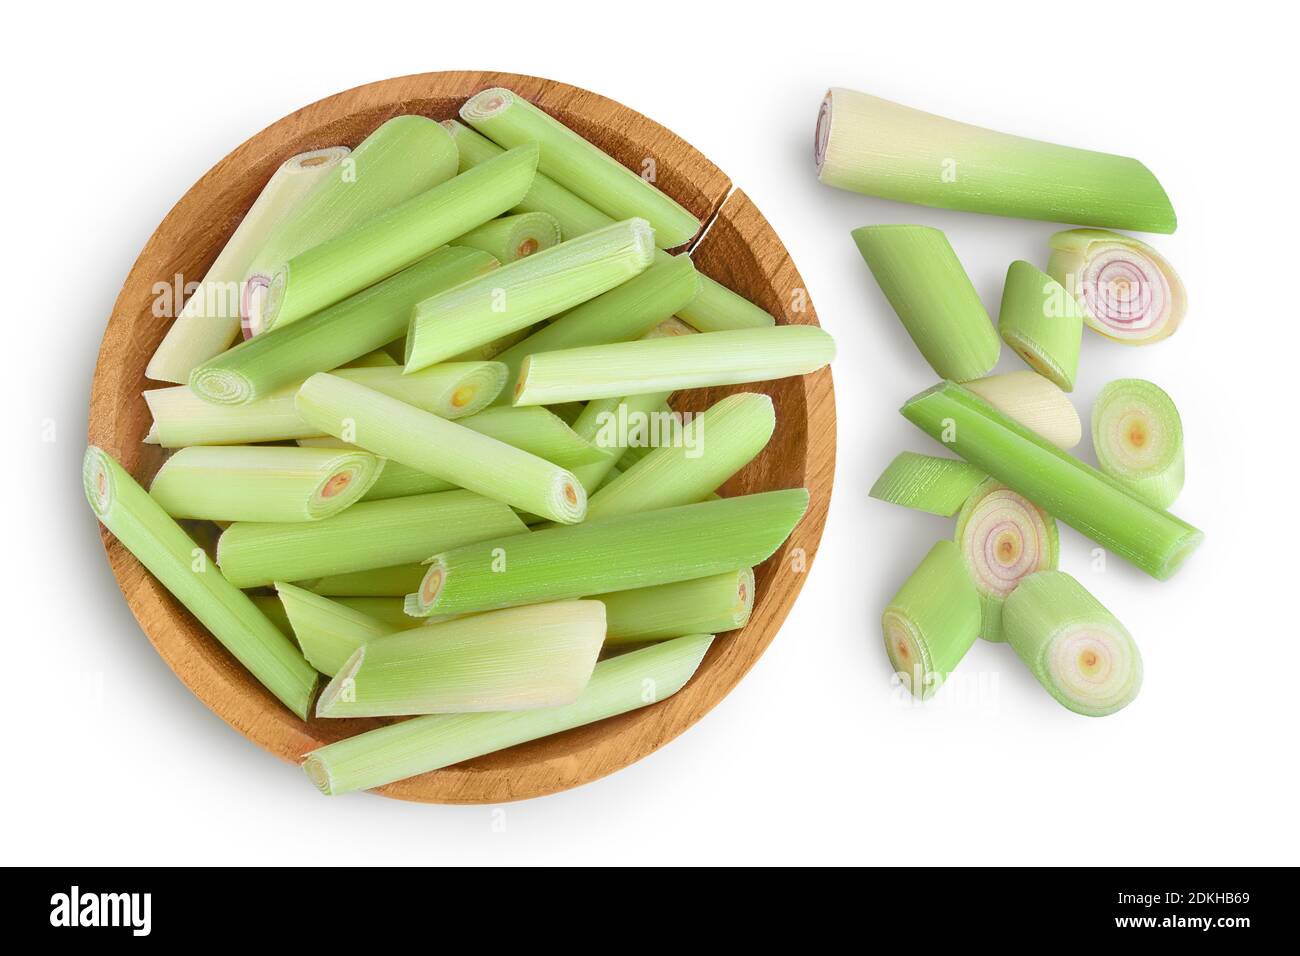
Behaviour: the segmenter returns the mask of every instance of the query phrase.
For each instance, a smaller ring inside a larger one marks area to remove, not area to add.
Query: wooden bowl
[[[700,270],[790,323],[817,324],[815,313],[786,249],[758,210],[709,160],[667,129],[620,104],[579,88],[534,77],[500,73],[442,72],[389,79],[331,96],[281,119],[225,156],[182,197],[148,241],[123,286],[101,344],[92,390],[88,439],[115,456],[138,480],[149,480],[162,461],[160,448],[142,443],[151,420],[140,392],[160,385],[145,380],[145,367],[168,324],[152,315],[155,283],[201,277],[275,168],[293,153],[339,144],[352,145],[394,115],[416,113],[439,119],[453,118],[466,98],[487,87],[504,86],[518,92],[635,170],[649,156],[655,160],[659,185],[708,225],[691,253]],[[733,688],[771,642],[799,592],[820,540],[829,503],[834,469],[835,421],[831,375],[823,372],[750,387],[772,395],[779,416],[775,436],[762,455],[726,485],[725,495],[805,485],[812,495],[808,513],[783,547],[757,571],[757,599],[749,626],[717,638],[691,682],[675,696],[650,707],[380,788],[379,794],[407,800],[450,803],[497,803],[553,793],[602,777],[648,755],[697,721]],[[374,720],[299,720],[273,698],[105,531],[108,560],[128,603],[149,639],[174,671],[205,704],[245,736],[285,760],[298,763],[307,751],[380,724]],[[700,410],[737,387],[684,393],[673,402],[681,409]]]

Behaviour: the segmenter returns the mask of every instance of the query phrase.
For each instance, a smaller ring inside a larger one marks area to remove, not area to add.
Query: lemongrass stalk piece
[[[1075,447],[1082,438],[1082,425],[1078,414],[1067,394],[1053,382],[1033,371],[1024,370],[991,376],[965,383],[965,387],[1007,415],[1061,448],[1068,449]]]
[[[394,358],[382,349],[376,349],[344,364],[339,368],[367,368],[384,367],[391,368],[399,364]]]
[[[971,463],[1054,516],[1158,579],[1168,579],[1202,540],[1204,534],[1184,521],[1139,499],[1119,482],[1075,458],[1001,412],[980,397],[954,383],[941,383],[907,401],[901,411],[906,419]]]
[[[902,202],[995,215],[1167,233],[1176,229],[1176,217],[1166,193],[1149,170],[1137,160],[1014,136],[962,123],[847,89],[833,88],[827,92],[817,119],[814,154],[820,181],[834,187]]]
[[[558,221],[547,213],[534,212],[510,215],[492,220],[453,240],[452,245],[472,247],[488,253],[504,265],[549,248],[561,242],[561,233]]]
[[[887,606],[882,616],[882,632],[890,662],[905,687],[917,698],[926,699],[933,695],[978,638],[981,614],[980,601],[957,548],[952,541],[938,541]]]
[[[150,494],[171,517],[222,521],[314,521],[334,515],[360,499],[383,471],[384,461],[368,453],[336,449],[266,446],[197,446],[179,450],[164,463],[151,483]]]
[[[605,460],[575,468],[575,474],[583,484],[589,495],[612,478],[620,453],[629,439],[641,440],[642,434],[649,442],[650,426],[674,414],[665,404],[669,393],[651,393],[627,398],[600,399],[588,403],[573,424],[574,430],[581,436],[590,438],[596,446],[606,452]]]
[[[362,612],[299,587],[282,582],[275,582],[275,588],[295,638],[308,662],[319,672],[332,677],[342,669],[356,650],[368,641],[393,633],[396,629]]]
[[[531,405],[622,396],[721,385],[750,383],[814,372],[832,361],[836,347],[830,335],[817,326],[794,325],[666,337],[540,353],[527,357],[520,371],[514,399],[515,405]]]
[[[298,717],[306,719],[316,692],[318,676],[295,646],[240,591],[209,564],[204,553],[114,459],[98,447],[89,446],[83,462],[83,484],[87,499],[99,520],[142,564],[255,678]]]
[[[305,381],[297,396],[297,407],[302,417],[328,434],[356,443],[359,447],[525,511],[567,524],[583,520],[586,508],[586,493],[572,473],[542,458],[475,431],[336,376],[320,373]]]
[[[293,631],[283,605],[278,596],[264,595],[251,595],[250,599],[256,608],[286,637],[291,641],[295,641]]]
[[[430,623],[439,623],[442,619],[423,619],[411,617],[405,613],[403,597],[398,596],[335,596],[333,602],[365,615],[391,632],[425,626]]]
[[[650,264],[654,250],[651,230],[643,219],[631,219],[566,242],[503,267],[492,274],[421,301],[413,310],[406,342],[406,367],[412,371],[443,360],[474,347],[528,327],[588,300],[642,273]]]
[[[224,531],[218,543],[218,562],[225,577],[237,587],[255,587],[278,581],[298,581],[425,560],[429,555],[480,539],[523,532],[525,527],[508,506],[462,490],[357,504],[332,517],[309,523],[235,522]]]
[[[288,324],[342,300],[384,278],[402,270],[452,240],[513,207],[527,191],[535,170],[537,149],[531,145],[508,151],[497,158],[417,195],[326,242],[298,254],[274,272],[261,309],[263,327]]]
[[[1101,470],[1157,508],[1168,508],[1181,492],[1184,481],[1183,428],[1177,408],[1167,393],[1153,383],[1140,379],[1119,379],[1104,385],[1093,407],[1091,418],[1092,441]]]
[[[558,707],[574,702],[590,678],[605,635],[605,607],[598,601],[565,601],[489,612],[459,620],[389,635],[360,645],[321,693],[316,710],[317,717],[388,716],[505,711]]]
[[[419,115],[403,115],[389,119],[367,136],[310,194],[295,212],[269,235],[246,270],[241,311],[246,336],[262,332],[267,291],[277,270],[287,261],[456,176],[457,148],[449,133],[437,123]]]
[[[334,369],[348,361],[379,348],[404,334],[411,309],[424,298],[496,270],[496,260],[477,249],[451,247],[439,250],[392,277],[300,321],[276,327],[245,342],[196,368],[189,384],[200,397],[217,404],[244,404],[318,372]]]
[[[1168,261],[1150,246],[1131,237],[1099,229],[1075,229],[1057,233],[1050,239],[1051,253],[1047,272],[1078,300],[1084,311],[1083,321],[1095,331],[1110,339],[1129,345],[1148,345],[1172,335],[1183,319],[1187,306],[1185,286]]]
[[[914,225],[879,225],[852,230],[853,239],[881,289],[924,358],[941,377],[964,382],[987,374],[998,361],[1000,347],[996,332],[972,283],[942,230]]]
[[[145,368],[147,379],[185,384],[194,368],[229,348],[239,334],[242,296],[242,283],[254,259],[269,236],[294,215],[319,184],[324,181],[349,154],[348,148],[340,146],[298,154],[285,161],[273,174],[210,267],[195,293],[188,299]]]
[[[757,393],[739,393],[722,399],[683,427],[679,437],[666,446],[656,448],[635,465],[602,487],[588,502],[587,519],[594,520],[641,511],[648,511],[701,501],[757,456],[767,444],[775,427],[775,413],[770,396]]]
[[[349,597],[392,597],[401,598],[417,589],[427,569],[420,557],[419,562],[415,562],[322,576],[309,582],[310,590],[324,596]]]
[[[987,477],[983,472],[964,461],[920,454],[906,451],[898,454],[876,481],[868,494],[873,498],[944,517],[950,517],[956,514],[972,493]]]
[[[1019,260],[1012,263],[1008,270],[999,314],[998,329],[1001,338],[1035,371],[1065,391],[1072,391],[1075,383],[1082,333],[1082,310],[1075,298],[1056,281],[1026,261]]]
[[[567,527],[556,527],[448,550],[433,557],[418,590],[407,597],[407,612],[413,616],[462,613],[675,582],[757,565],[777,550],[803,515],[808,503],[808,491],[800,488],[716,500],[648,512],[640,512]]]
[[[1044,571],[1028,577],[1008,596],[1003,613],[1006,639],[1045,689],[1063,706],[1084,716],[1106,716],[1124,708],[1136,698],[1142,682],[1142,663],[1139,651],[1127,629],[1073,577],[1061,571]]]
[[[603,594],[594,596],[606,607],[606,646],[615,646],[673,638],[685,633],[720,633],[744,627],[748,623],[755,599],[753,569],[743,568],[738,570],[680,582]]]
[[[471,97],[459,111],[462,120],[498,144],[507,148],[535,142],[540,147],[539,170],[616,220],[638,217],[648,220],[655,230],[655,240],[661,248],[673,248],[689,241],[699,231],[701,223],[691,213],[636,172],[625,167],[598,148],[509,89],[493,88]]]
[[[769,327],[775,324],[775,318],[767,311],[707,276],[701,276],[700,290],[697,296],[677,310],[677,316],[700,332],[712,332],[751,328]]]
[[[980,637],[995,642],[1003,641],[1002,614],[1004,601],[1025,577],[1038,571],[1056,569],[1059,556],[1059,539],[1055,520],[1022,496],[989,478],[973,492],[959,513],[954,537],[980,598],[982,615]]]
[[[676,638],[596,663],[591,678],[576,700],[564,706],[520,711],[426,716],[403,721],[330,744],[307,754],[303,766],[308,778],[327,796],[377,787],[654,704],[676,694],[694,674],[714,638],[703,634]]]

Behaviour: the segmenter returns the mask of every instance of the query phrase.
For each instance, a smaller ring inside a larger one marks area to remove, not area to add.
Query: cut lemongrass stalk
[[[476,248],[491,255],[504,265],[552,247],[562,241],[559,223],[554,217],[546,213],[533,212],[505,216],[488,222],[453,240],[452,245]]]
[[[500,268],[492,274],[419,302],[413,311],[406,343],[406,367],[412,371],[457,355],[470,348],[526,328],[588,300],[642,273],[653,259],[653,236],[645,220],[631,219],[563,243]]]
[[[1001,344],[975,288],[944,233],[936,228],[914,225],[879,225],[852,230],[853,239],[881,289],[922,355],[941,377],[961,382],[985,376],[998,361]]]
[[[586,493],[570,472],[542,458],[475,431],[336,376],[320,373],[305,381],[297,396],[298,413],[327,434],[352,442],[362,448],[525,511],[564,523],[581,521],[586,511]]]
[[[816,326],[793,325],[648,339],[535,354],[526,358],[521,368],[514,399],[517,406],[603,398],[719,385],[742,384],[810,373],[828,364],[835,354],[834,341],[828,333]]]
[[[1158,579],[1168,579],[1203,539],[1202,532],[1167,512],[1152,507],[1115,480],[1075,458],[1001,412],[974,393],[952,383],[942,383],[906,401],[901,411],[905,418],[970,462],[1051,514]]]
[[[1168,233],[1176,229],[1176,217],[1167,195],[1149,169],[1134,159],[1022,138],[962,123],[848,89],[833,88],[827,92],[817,119],[814,154],[820,181],[834,187],[902,202],[995,215]]]
[[[507,148],[535,142],[540,147],[539,170],[616,220],[638,217],[648,220],[655,230],[655,240],[661,248],[673,248],[689,241],[700,229],[700,220],[648,181],[512,91],[495,87],[470,98],[460,109],[460,118],[496,143]]]
[[[1074,578],[1061,571],[1043,571],[1027,578],[1009,595],[1004,608],[1004,631],[1007,640],[1042,685],[1058,702],[1072,711],[1088,716],[1107,716],[1134,701],[1142,681],[1142,662],[1138,648],[1126,628]]]
[[[981,600],[982,618],[980,636],[989,641],[1003,641],[1002,612],[1005,599],[1027,575],[1056,568],[1059,555],[1059,540],[1055,520],[1022,496],[989,478],[970,496],[958,515],[955,539]]]
[[[1033,371],[1025,370],[991,376],[965,383],[966,387],[1012,419],[1019,422],[1062,449],[1074,448],[1082,438],[1082,425],[1078,414],[1068,396],[1053,382]]]
[[[1147,345],[1173,335],[1183,318],[1187,307],[1185,287],[1165,258],[1150,246],[1131,237],[1099,229],[1077,229],[1060,232],[1052,236],[1048,273],[1080,302],[1084,310],[1083,320],[1090,328],[1111,339],[1128,345]]]
[[[382,349],[377,349],[348,362],[341,366],[341,368],[356,368],[393,367],[399,364],[394,358]]]
[[[900,453],[882,473],[868,493],[873,498],[944,517],[954,516],[974,491],[986,478],[984,472],[964,461],[904,451]]]
[[[435,249],[514,206],[526,192],[535,170],[537,148],[531,145],[508,151],[499,157],[409,199],[330,240],[296,255],[276,271],[266,292],[262,314],[263,328],[290,323],[342,300],[421,259]]]
[[[347,717],[511,711],[564,706],[576,700],[590,678],[605,636],[605,607],[599,601],[567,601],[500,610],[394,634],[360,645],[321,693],[316,710],[317,717]]]
[[[1184,481],[1183,429],[1179,413],[1171,398],[1155,384],[1141,379],[1119,379],[1104,385],[1093,407],[1091,418],[1092,441],[1101,470],[1156,507],[1167,508],[1181,492]]]
[[[242,444],[319,437],[320,429],[305,422],[297,413],[294,400],[302,382],[298,382],[244,405],[215,405],[200,398],[186,385],[147,391],[143,394],[154,419],[149,441],[169,448],[196,445]],[[398,367],[339,369],[331,373],[451,420],[477,414],[495,398],[505,381],[505,367],[498,362],[444,363],[407,376]]]
[[[682,581],[758,564],[777,550],[803,515],[808,503],[808,491],[800,488],[709,501],[650,512],[635,513],[567,527],[555,527],[448,550],[433,557],[418,590],[407,597],[407,612],[413,616],[462,613]]]
[[[318,671],[331,677],[338,673],[357,649],[368,641],[393,633],[396,629],[360,611],[296,586],[276,581],[275,587],[294,636],[308,662]]]
[[[335,514],[359,500],[382,473],[384,460],[367,453],[337,449],[284,446],[200,446],[181,449],[163,463],[150,487],[150,495],[173,517],[226,521],[287,522],[320,520]]]
[[[309,523],[235,522],[224,531],[218,543],[218,562],[226,578],[237,587],[263,586],[278,580],[299,581],[420,561],[432,554],[480,539],[524,532],[525,526],[508,506],[462,490],[435,494],[359,503],[332,517]]]
[[[267,595],[252,595],[250,599],[254,605],[275,627],[291,641],[295,641],[293,631],[283,605],[278,597]]]
[[[195,369],[189,384],[200,397],[217,404],[245,404],[315,373],[330,370],[387,344],[404,333],[411,308],[425,298],[496,269],[496,260],[477,249],[451,247],[441,249],[394,276],[298,322],[278,326],[239,345]]]
[[[776,323],[772,315],[709,277],[701,275],[701,289],[699,295],[680,310],[680,316],[698,330],[706,332],[770,326]],[[515,210],[519,212],[539,211],[553,215],[560,225],[563,238],[567,240],[612,224],[614,220],[539,171],[524,201]],[[503,149],[475,131],[454,120],[443,122],[458,146],[462,171],[500,154]],[[667,261],[669,254],[660,249],[655,261]]]
[[[1076,375],[1082,335],[1082,308],[1073,296],[1059,283],[1026,261],[1018,260],[1011,264],[1006,277],[999,315],[998,330],[1001,337],[1032,369],[1065,391],[1072,391]]]
[[[980,602],[955,543],[942,539],[937,542],[887,606],[882,616],[882,632],[890,662],[905,687],[917,698],[925,699],[933,695],[978,638],[981,615]]]
[[[94,445],[88,448],[83,463],[83,486],[89,502],[99,520],[143,565],[253,676],[298,717],[306,720],[317,685],[318,676],[295,646],[240,591],[209,564],[204,553],[112,457]]]
[[[403,115],[388,120],[366,137],[265,241],[246,270],[241,311],[246,336],[261,332],[266,292],[276,270],[299,253],[326,242],[421,193],[456,176],[458,151],[447,130],[423,116]]]
[[[264,242],[281,224],[293,216],[312,192],[349,155],[349,149],[340,146],[298,154],[283,163],[274,173],[206,273],[196,292],[188,299],[147,365],[146,378],[176,383],[188,382],[190,373],[196,367],[227,349],[239,334],[243,279]]]
[[[313,591],[324,596],[343,597],[390,597],[403,598],[418,587],[427,569],[424,564],[415,562],[324,576],[303,583]]]
[[[399,722],[335,742],[307,754],[303,765],[308,778],[327,796],[377,787],[621,714],[664,700],[679,691],[694,674],[713,640],[712,635],[704,634],[675,638],[596,663],[586,687],[574,702],[560,707],[488,713],[426,716]]]
[[[737,570],[681,582],[609,593],[595,596],[606,607],[606,645],[622,645],[673,638],[685,633],[720,633],[744,627],[748,622],[755,599],[753,570],[748,567]]]
[[[775,427],[775,413],[770,396],[756,393],[740,393],[722,399],[683,427],[679,440],[657,448],[615,479],[605,484],[588,501],[587,520],[596,520],[639,511],[651,511],[701,501],[757,456],[767,444]]]
[[[509,368],[508,380],[513,382],[525,357],[536,353],[636,339],[670,317],[696,295],[700,288],[699,276],[688,256],[680,256],[654,264],[641,274],[569,311],[495,357]],[[504,392],[497,400],[498,404],[509,404],[510,393]]]
[[[419,470],[396,462],[386,461],[385,467],[377,480],[363,496],[361,501],[374,501],[442,492],[455,489],[455,484],[431,476]],[[299,439],[298,444],[304,447],[358,449],[353,445],[331,436]]]
[[[410,629],[432,623],[440,623],[441,618],[436,620],[413,618],[405,614],[403,597],[395,596],[338,596],[333,599],[336,603],[363,614],[387,628],[389,632]]]

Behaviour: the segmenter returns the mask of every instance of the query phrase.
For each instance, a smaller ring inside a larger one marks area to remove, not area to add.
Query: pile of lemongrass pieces
[[[376,787],[661,701],[687,684],[716,635],[745,626],[755,602],[755,568],[779,550],[808,507],[803,487],[721,498],[717,490],[764,451],[777,424],[774,403],[760,391],[734,391],[698,414],[674,412],[668,402],[677,390],[752,383],[815,372],[832,360],[835,343],[819,326],[777,326],[771,314],[697,271],[688,254],[669,254],[698,235],[702,223],[667,195],[510,90],[489,89],[465,102],[457,122],[407,115],[387,120],[352,150],[340,146],[291,157],[275,172],[163,339],[147,375],[168,385],[144,393],[154,421],[146,439],[168,453],[147,490],[105,451],[89,447],[82,471],[87,498],[103,525],[297,718],[410,717],[306,753],[303,769],[327,795]]]
[[[829,90],[816,120],[815,155],[819,179],[830,186],[900,201],[981,213],[1079,224],[1050,238],[1045,271],[1024,260],[1010,264],[995,325],[944,232],[922,225],[871,225],[852,231],[853,238],[882,292],[940,382],[904,402],[902,416],[959,457],[902,452],[888,465],[871,490],[872,497],[956,520],[954,537],[935,544],[886,608],[881,620],[886,652],[899,680],[917,699],[932,697],[977,639],[1008,643],[1049,693],[1070,710],[1095,717],[1113,713],[1134,700],[1141,683],[1142,659],[1128,630],[1077,580],[1059,569],[1058,520],[1160,580],[1168,579],[1202,540],[1202,532],[1166,511],[1182,489],[1184,474],[1182,423],[1174,401],[1155,384],[1137,378],[1106,383],[1092,410],[1090,431],[1098,468],[1069,453],[1083,438],[1083,426],[1068,395],[1075,387],[1083,328],[1126,345],[1150,345],[1175,333],[1187,308],[1184,287],[1172,267],[1153,247],[1113,229],[1173,233],[1177,220],[1164,189],[1146,167],[1134,159],[1028,140],[956,122],[848,89]],[[1028,368],[994,375],[1004,343]]]

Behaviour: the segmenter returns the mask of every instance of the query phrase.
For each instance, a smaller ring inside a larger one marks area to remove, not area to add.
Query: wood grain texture
[[[635,170],[647,156],[657,163],[658,185],[709,225],[692,254],[702,271],[774,313],[781,323],[816,324],[816,316],[789,255],[760,213],[717,167],[673,133],[626,107],[593,93],[549,80],[503,73],[448,72],[415,75],[369,84],[314,103],[268,127],[222,159],[182,197],[148,241],[122,288],[103,338],[92,387],[89,440],[116,456],[135,477],[147,482],[161,462],[161,449],[142,443],[150,419],[140,392],[155,385],[144,378],[144,368],[166,329],[167,320],[153,316],[154,283],[200,278],[276,167],[292,154],[331,145],[354,145],[386,119],[407,112],[448,119],[470,95],[490,86],[505,86],[520,93]],[[732,494],[804,485],[811,493],[810,511],[781,550],[759,569],[755,610],[747,628],[718,638],[687,688],[658,705],[381,788],[377,792],[400,799],[452,803],[497,803],[557,792],[612,773],[660,747],[702,717],[740,680],[775,636],[802,586],[824,528],[834,468],[834,406],[830,371],[754,386],[693,391],[674,397],[677,408],[697,410],[736,390],[761,390],[773,396],[779,417],[769,448],[723,490]],[[268,693],[105,531],[109,563],[140,626],[166,662],[207,706],[259,746],[295,764],[311,749],[383,723],[377,720],[298,720]]]

